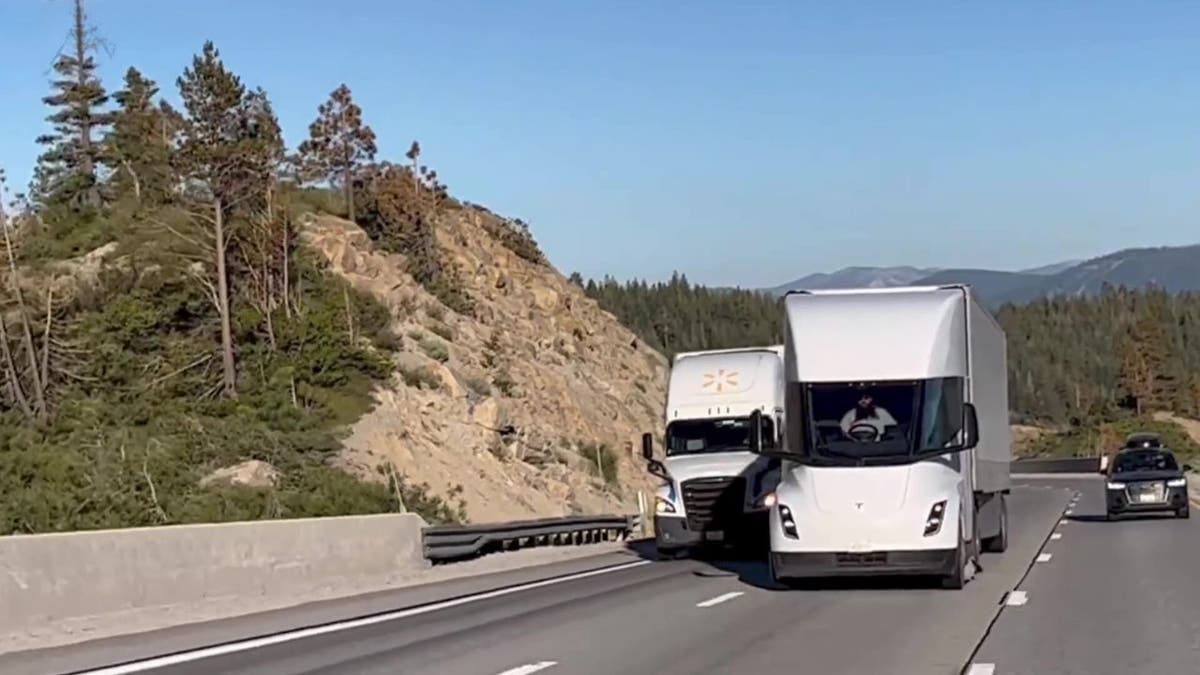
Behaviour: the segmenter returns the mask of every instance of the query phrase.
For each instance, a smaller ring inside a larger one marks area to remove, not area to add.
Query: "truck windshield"
[[[749,438],[750,426],[748,417],[739,417],[672,421],[667,427],[666,448],[667,456],[690,454],[749,451]],[[764,447],[774,447],[775,430],[772,418],[764,416],[762,420],[762,440]]]
[[[963,426],[964,391],[962,378],[940,378],[929,380],[868,382],[864,383],[788,383],[788,418],[806,421],[804,425],[789,425],[789,446],[811,461],[836,464],[897,463],[909,461],[915,454],[952,446]]]

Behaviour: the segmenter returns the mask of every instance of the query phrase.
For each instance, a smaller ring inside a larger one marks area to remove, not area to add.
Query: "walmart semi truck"
[[[643,453],[651,473],[663,480],[656,492],[654,520],[658,552],[665,557],[681,555],[700,546],[765,548],[768,501],[778,478],[779,461],[752,453],[751,437],[763,448],[773,449],[783,436],[783,345],[762,347],[686,352],[674,356],[670,373],[666,401],[663,460],[654,459],[653,433],[643,434]]]
[[[774,580],[841,575],[909,574],[940,575],[946,588],[960,589],[980,568],[981,551],[1002,552],[1007,548],[1010,445],[1005,334],[966,285],[791,292],[785,296],[784,395],[785,435],[773,448],[752,437],[755,453],[781,461],[781,474],[769,515],[769,571]]]

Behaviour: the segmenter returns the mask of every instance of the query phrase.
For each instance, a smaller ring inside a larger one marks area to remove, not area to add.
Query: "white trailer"
[[[643,453],[651,473],[663,479],[656,492],[654,521],[657,547],[662,555],[675,556],[701,544],[766,547],[767,496],[771,494],[778,478],[779,461],[751,453],[751,438],[769,449],[782,441],[783,417],[783,345],[680,353],[674,358],[669,379],[665,415],[665,456],[661,462],[654,458],[652,433],[643,435]],[[757,413],[752,430],[750,414]]]
[[[756,452],[782,460],[781,475],[769,519],[771,576],[778,581],[806,577],[875,574],[939,574],[946,588],[961,588],[979,568],[980,551],[1003,552],[1008,544],[1007,494],[1010,490],[1011,433],[1008,424],[1006,346],[1004,331],[965,285],[790,292],[785,298],[785,440],[778,449],[756,446]]]

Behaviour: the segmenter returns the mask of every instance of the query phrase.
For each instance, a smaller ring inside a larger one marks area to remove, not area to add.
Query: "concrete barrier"
[[[301,596],[306,591],[385,580],[429,566],[422,553],[422,518],[411,514],[376,515],[172,526],[0,537],[0,634],[24,630],[62,620],[156,607],[187,605],[228,598]]]
[[[1030,459],[1017,459],[1011,462],[1010,468],[1011,474],[1075,473],[1099,474],[1101,459],[1098,455],[1094,457],[1042,458]]]

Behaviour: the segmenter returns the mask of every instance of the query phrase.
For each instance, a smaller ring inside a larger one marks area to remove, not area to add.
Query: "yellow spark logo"
[[[738,371],[730,371],[728,372],[723,369],[719,369],[716,373],[708,373],[704,375],[704,381],[702,385],[703,389],[711,389],[720,394],[725,387],[734,387],[738,386]]]

